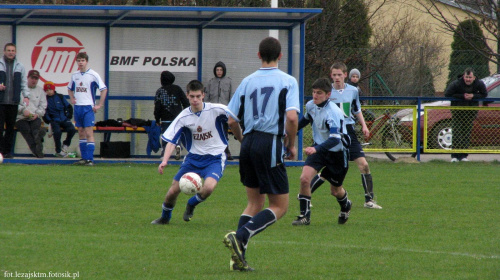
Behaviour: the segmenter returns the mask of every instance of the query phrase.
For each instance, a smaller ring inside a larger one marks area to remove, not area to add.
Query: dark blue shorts
[[[353,125],[347,125],[346,128],[347,126],[348,135],[349,135],[351,139],[351,143],[349,147],[349,154],[350,158],[348,158],[352,161],[356,159],[361,157],[365,157],[365,154],[362,148],[361,144],[358,139],[355,132],[354,127]]]
[[[304,165],[309,166],[313,168],[318,172],[323,168],[321,172],[321,177],[325,178],[331,184],[336,187],[342,186],[343,182],[348,171],[348,167],[349,155],[348,151],[329,152],[330,151],[325,153],[319,152],[320,153],[315,153],[307,157]]]
[[[260,132],[252,132],[245,135],[240,150],[240,165],[239,163],[241,181],[246,187],[253,188],[259,188],[261,194],[285,194],[289,193],[289,188],[288,179],[285,166],[283,160],[283,144],[281,138],[271,134]]]

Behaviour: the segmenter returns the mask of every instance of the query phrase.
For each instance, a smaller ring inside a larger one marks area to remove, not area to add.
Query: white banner
[[[36,69],[41,73],[39,85],[43,87],[44,81],[50,81],[55,82],[57,93],[67,94],[67,85],[71,77],[71,73],[77,71],[76,56],[79,52],[86,52],[89,57],[89,61],[88,66],[99,74],[105,82],[105,32],[104,28],[83,27],[60,27],[42,26],[38,27],[30,26],[19,26],[17,29],[17,58],[26,67],[26,74],[29,70]]]
[[[141,72],[159,72],[167,70],[171,72],[197,72],[197,51],[148,51],[126,50],[111,50],[109,67],[110,71]]]

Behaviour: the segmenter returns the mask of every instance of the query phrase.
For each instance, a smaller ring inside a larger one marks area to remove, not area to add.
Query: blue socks
[[[266,229],[267,227],[271,225],[277,221],[276,217],[273,211],[267,208],[260,212],[249,221],[237,230],[236,235],[237,239],[241,241],[245,249],[247,245],[250,238]]]
[[[243,227],[247,222],[251,220],[252,217],[248,215],[243,215],[243,213],[240,217],[238,224],[238,225],[237,229],[239,229]]]
[[[206,200],[202,198],[200,194],[197,194],[195,195],[189,199],[187,203],[191,206],[194,207],[198,205],[200,203]]]
[[[95,146],[95,142],[87,142],[86,145],[87,159],[93,161],[94,157]]]
[[[164,219],[168,221],[170,221],[172,213],[173,207],[170,205],[166,205],[164,202],[162,205],[162,216],[161,214],[162,219]]]
[[[85,139],[80,139],[79,142],[79,146],[82,159],[87,160],[88,160],[87,155],[87,140]]]
[[[300,209],[300,214],[306,217],[310,218],[310,210],[311,196],[307,196],[305,195],[299,194],[299,198],[298,196]]]

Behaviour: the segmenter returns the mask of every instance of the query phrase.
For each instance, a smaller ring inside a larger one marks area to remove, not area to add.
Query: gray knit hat
[[[361,78],[360,71],[357,69],[356,68],[352,69],[349,73],[349,77],[348,75],[349,79],[350,79],[352,75],[356,74],[356,76],[357,74],[359,79]]]

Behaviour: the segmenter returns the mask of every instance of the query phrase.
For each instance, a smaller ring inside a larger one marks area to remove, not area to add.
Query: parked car
[[[495,112],[483,110],[479,110],[478,114],[474,122],[471,134],[471,146],[500,146],[500,112],[496,111]],[[428,131],[427,148],[434,149],[450,149],[452,142],[452,135],[451,120],[452,116],[450,110],[430,110],[427,119]],[[488,98],[500,98],[500,74],[496,74],[482,79],[487,88],[488,94]],[[402,110],[393,115],[400,118],[400,124],[406,127],[411,131],[413,124],[413,116],[410,110]],[[421,119],[421,137],[423,140],[424,132],[424,113],[423,108],[434,106],[450,106],[451,101],[439,101],[435,102],[427,103],[422,104]],[[485,102],[489,104],[480,104],[480,106],[495,107],[500,107],[500,100],[493,102]],[[402,136],[406,138],[406,140],[411,142],[411,133],[406,133]]]

